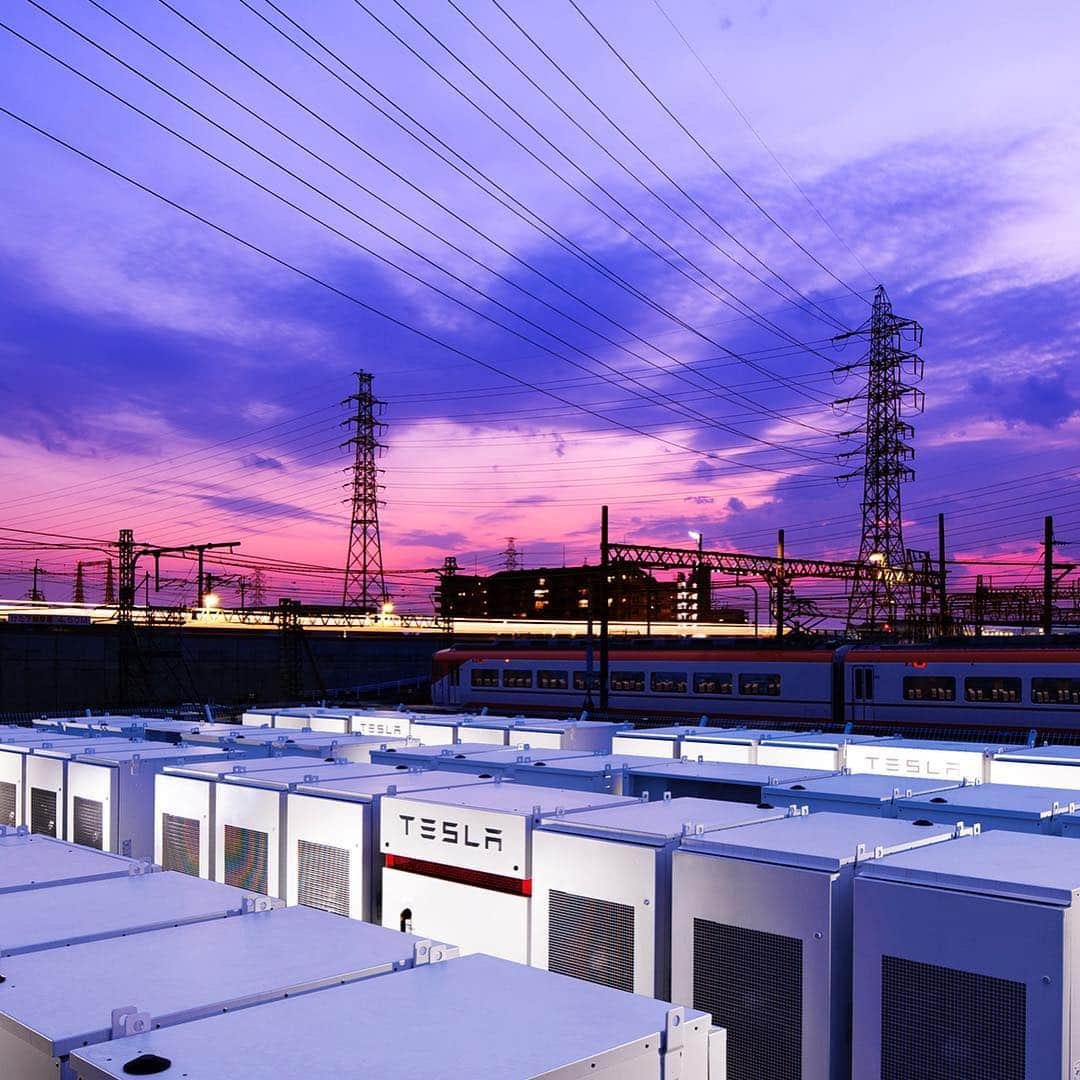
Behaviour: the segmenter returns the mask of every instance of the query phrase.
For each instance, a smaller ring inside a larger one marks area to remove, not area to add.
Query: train
[[[921,728],[1080,731],[1080,647],[875,646],[846,644],[833,648],[749,648],[688,649],[673,647],[612,649],[609,656],[609,712],[633,718],[667,717],[799,725],[828,724],[890,729]],[[432,701],[437,705],[496,711],[566,712],[597,704],[600,686],[597,660],[581,648],[518,648],[495,644],[488,647],[450,647],[433,656]]]

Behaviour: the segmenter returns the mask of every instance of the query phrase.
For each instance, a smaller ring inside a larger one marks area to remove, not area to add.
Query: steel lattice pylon
[[[903,484],[915,476],[908,463],[914,456],[913,427],[903,419],[905,414],[923,411],[923,393],[914,385],[922,379],[922,361],[914,350],[922,345],[922,327],[914,320],[895,316],[884,287],[879,285],[875,292],[871,317],[863,326],[835,340],[860,337],[868,340],[868,352],[861,360],[838,370],[843,373],[862,372],[865,376],[865,386],[860,393],[842,400],[846,404],[865,402],[865,423],[847,434],[863,433],[864,445],[844,456],[863,454],[863,467],[847,476],[863,476],[862,528],[859,554],[849,602],[848,629],[875,632],[896,628],[898,610],[907,615],[914,611],[913,568],[903,540],[901,493]]]
[[[387,599],[382,560],[378,513],[380,484],[377,461],[383,449],[378,437],[385,431],[385,424],[379,419],[385,404],[373,396],[373,376],[366,372],[357,372],[357,391],[342,403],[355,405],[355,413],[345,423],[353,428],[353,436],[342,445],[354,447],[355,454],[352,469],[351,525],[343,594],[343,606],[368,611],[377,610]]]

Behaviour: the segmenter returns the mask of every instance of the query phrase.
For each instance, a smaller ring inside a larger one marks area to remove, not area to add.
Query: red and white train
[[[896,728],[933,726],[1011,729],[1080,729],[1080,648],[1004,648],[844,646],[834,649],[612,649],[609,660],[609,709],[617,713],[698,718],[877,725]],[[501,648],[497,645],[485,648],[449,648],[434,654],[431,696],[435,704],[497,710],[580,710],[589,692],[585,650]],[[598,661],[594,658],[590,697],[598,704]]]

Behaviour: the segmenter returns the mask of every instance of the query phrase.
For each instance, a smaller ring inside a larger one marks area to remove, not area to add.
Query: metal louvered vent
[[[881,1080],[957,1080],[1023,1080],[1026,1076],[1026,989],[1025,983],[889,956],[882,956],[881,1041]]]
[[[693,1007],[712,1014],[714,1023],[728,1030],[728,1080],[802,1080],[803,942],[799,939],[695,918],[693,933]]]
[[[73,840],[76,844],[101,850],[103,846],[103,806],[100,801],[74,796],[74,811]]]
[[[298,904],[348,917],[349,913],[350,885],[350,854],[348,850],[303,840],[298,840]]]
[[[33,787],[30,791],[30,829],[32,833],[47,835],[55,838],[58,834],[57,809],[57,793],[52,790]]]
[[[199,877],[200,824],[198,820],[162,813],[162,865],[164,870],[172,870]]]
[[[551,889],[549,896],[549,926],[548,967],[550,971],[629,992],[634,990],[634,910],[632,906]]]
[[[240,827],[225,825],[224,830],[224,880],[226,884],[263,894],[268,894],[267,870],[268,864],[268,833]]]
[[[0,785],[0,825],[16,826],[16,785],[3,781]]]

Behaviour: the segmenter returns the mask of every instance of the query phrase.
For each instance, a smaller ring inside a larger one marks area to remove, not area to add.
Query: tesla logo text
[[[960,763],[946,762],[939,764],[914,758],[907,759],[896,757],[866,756],[867,768],[873,772],[881,772],[914,776],[962,778],[965,774]]]
[[[466,823],[463,825],[453,821],[399,814],[399,818],[403,824],[404,836],[415,835],[424,840],[487,850],[502,851],[502,829],[485,826],[482,831]]]

